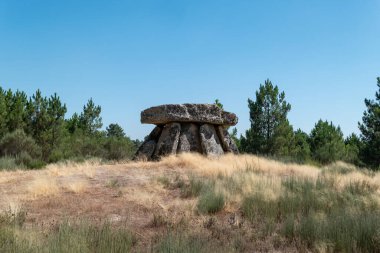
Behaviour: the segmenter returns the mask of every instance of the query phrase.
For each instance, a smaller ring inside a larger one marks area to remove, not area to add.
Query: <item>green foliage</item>
[[[200,213],[211,214],[216,213],[223,209],[225,202],[224,196],[220,193],[216,193],[213,189],[208,189],[210,190],[204,190],[204,191],[200,196],[197,204],[197,208]]]
[[[167,253],[182,252],[187,253],[210,252],[211,248],[207,244],[206,238],[191,236],[183,232],[173,231],[169,231],[159,242],[154,251],[151,252]]]
[[[0,140],[0,145],[1,155],[5,156],[9,156],[16,157],[23,153],[28,153],[31,157],[35,158],[39,157],[41,151],[37,144],[35,142],[33,138],[27,135],[26,135],[24,131],[20,129],[19,129],[7,134]]]
[[[26,115],[27,97],[25,93],[23,92],[17,91],[14,93],[10,90],[8,90],[5,96],[6,105],[7,111],[7,119],[6,119],[8,131],[11,132],[16,130],[17,129],[24,129],[26,126],[26,120],[25,122]]]
[[[339,126],[336,127],[330,122],[319,120],[314,127],[311,132],[310,137],[310,145],[312,153],[314,159],[323,164],[330,163],[344,158],[345,152],[345,146],[343,138],[343,134]]]
[[[345,139],[345,143],[346,151],[344,159],[344,161],[354,164],[358,166],[363,166],[363,163],[360,158],[360,152],[363,148],[363,144],[359,137],[355,134],[353,133]]]
[[[7,127],[7,108],[6,97],[6,93],[0,86],[0,139],[6,134],[8,130]]]
[[[278,124],[275,128],[273,134],[273,136],[270,141],[271,141],[270,146],[271,146],[270,150],[270,154],[273,155],[280,157],[289,157],[291,156],[294,149],[294,135],[293,128],[289,123],[287,119]]]
[[[110,137],[121,138],[125,137],[125,135],[124,131],[120,125],[116,124],[110,124],[106,129],[107,133],[107,137]]]
[[[18,164],[17,165],[16,159],[13,157],[6,156],[2,156],[1,158],[0,156],[0,170],[4,170],[11,171],[19,169],[23,168]]]
[[[376,169],[380,169],[380,77],[378,77],[377,80],[378,91],[375,94],[375,100],[365,99],[365,103],[367,110],[363,114],[362,120],[363,122],[359,124],[359,128],[361,132],[361,137],[364,143],[364,147],[362,153],[363,159],[367,164]]]
[[[79,127],[83,130],[85,134],[90,135],[95,134],[102,126],[102,119],[100,115],[101,111],[101,107],[100,106],[96,106],[91,98],[83,108],[83,111],[79,117]]]
[[[220,99],[216,99],[214,103],[216,105],[220,108],[223,109],[223,104],[218,100]]]
[[[202,180],[195,178],[190,178],[189,184],[184,184],[181,188],[181,196],[185,198],[192,197],[196,197],[200,195],[202,190],[205,188],[205,182]]]
[[[259,191],[246,196],[242,204],[242,209],[246,217],[254,223],[264,224],[262,230],[274,223],[281,225],[280,233],[291,241],[300,241],[305,248],[316,249],[321,245],[326,245],[326,252],[378,252],[380,245],[377,239],[380,219],[379,206],[376,200],[371,196],[379,190],[373,185],[365,181],[356,181],[349,184],[341,191],[337,191],[334,178],[327,175],[319,177],[316,181],[308,179],[292,178],[293,177],[283,179],[282,184],[283,189],[281,195],[275,199],[269,199]]]
[[[304,132],[302,130],[298,129],[294,134],[294,143],[291,153],[295,160],[299,162],[305,162],[309,160],[311,156],[310,146],[308,142],[308,135]]]
[[[67,159],[82,159],[92,157],[98,157],[106,159],[115,160],[130,159],[134,153],[138,145],[138,141],[133,141],[126,137],[122,128],[117,124],[111,124],[107,127],[107,131],[99,131],[102,126],[101,107],[94,104],[92,99],[89,100],[80,114],[74,113],[70,119],[65,120],[65,115],[67,111],[66,105],[60,101],[60,97],[56,94],[49,97],[44,97],[41,91],[37,90],[29,99],[25,93],[20,91],[12,92],[12,90],[4,91],[0,86],[0,156],[7,156],[10,158],[4,158],[2,162],[4,166],[1,168],[14,168],[13,161],[20,169],[24,165],[30,168],[39,168],[50,162],[56,162]]]
[[[97,227],[92,225],[82,224],[76,225],[72,225],[67,222],[57,226],[56,230],[52,231],[42,240],[27,241],[17,236],[20,233],[8,226],[2,226],[0,229],[0,252],[11,252],[24,253],[28,252],[32,253],[37,252],[77,253],[94,252],[110,252],[114,253],[119,252],[131,252],[132,246],[135,244],[136,240],[132,233],[126,229],[122,228],[112,228],[110,224],[103,224]]]
[[[273,85],[270,80],[266,80],[264,85],[260,84],[259,90],[256,93],[256,99],[254,100],[248,99],[248,104],[250,112],[250,116],[251,128],[246,132],[246,136],[241,138],[241,147],[244,152],[268,155],[276,155],[276,152],[283,152],[283,149],[289,149],[286,147],[273,146],[277,143],[283,144],[288,142],[280,138],[287,138],[280,135],[279,131],[282,131],[288,134],[290,133],[289,128],[290,127],[287,121],[287,114],[291,108],[290,104],[285,101],[285,93],[279,91],[278,87]]]
[[[111,160],[116,160],[131,159],[135,152],[136,152],[136,148],[132,141],[129,138],[125,137],[120,138],[114,137],[108,137],[105,142],[104,146],[106,154],[105,153],[105,158]]]
[[[229,133],[232,139],[235,143],[238,148],[239,151],[241,151],[241,147],[240,138],[238,138],[237,133],[237,128],[235,127],[231,129],[233,130]]]

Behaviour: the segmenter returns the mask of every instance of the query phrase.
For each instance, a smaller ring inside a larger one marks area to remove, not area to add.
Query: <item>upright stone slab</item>
[[[156,147],[156,142],[153,140],[147,140],[149,141],[144,141],[144,142],[139,148],[135,155],[134,160],[142,161],[146,161],[151,160],[152,157]]]
[[[139,160],[144,161],[151,160],[155,150],[157,142],[161,134],[162,130],[162,128],[158,126],[156,126],[148,136],[146,136],[144,141],[139,148],[135,155],[134,160]]]
[[[186,152],[202,152],[202,150],[199,137],[199,126],[193,123],[184,123],[182,124],[181,125],[181,133],[179,137],[179,142],[177,150],[177,153]]]
[[[163,129],[160,137],[157,144],[153,157],[155,159],[160,158],[158,157],[174,154],[176,154],[177,146],[178,148],[179,137],[181,129],[181,125],[178,123],[171,123],[166,125]]]
[[[145,136],[145,140],[155,140],[157,142],[162,132],[163,127],[157,126],[156,126],[146,138]]]
[[[231,152],[235,154],[239,154],[239,152],[237,147],[234,141],[229,134],[226,128],[222,126],[217,126],[218,135],[221,141],[223,148],[225,152]]]
[[[224,154],[224,152],[214,126],[209,124],[205,124],[200,127],[200,137],[202,149],[203,149],[203,153],[207,155],[208,156],[219,156]]]

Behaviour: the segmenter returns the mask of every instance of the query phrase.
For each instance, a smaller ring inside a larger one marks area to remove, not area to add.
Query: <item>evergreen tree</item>
[[[48,105],[47,114],[48,112],[50,131],[49,129],[50,135],[50,145],[52,149],[53,149],[60,144],[64,129],[64,118],[67,111],[66,105],[61,103],[59,96],[58,97],[56,93],[48,99]]]
[[[239,151],[241,150],[240,138],[238,138],[237,133],[237,128],[235,127],[231,129],[233,130],[229,133],[232,139],[235,143]]]
[[[319,120],[314,127],[311,132],[310,137],[310,145],[313,158],[323,164],[330,163],[344,158],[345,152],[345,146],[342,132],[339,126],[336,127],[330,122]]]
[[[360,139],[357,135],[353,133],[345,139],[346,152],[344,160],[347,162],[352,163],[356,165],[361,166],[363,165],[361,161],[359,156],[360,154],[360,150],[362,150],[363,146],[363,144]]]
[[[7,127],[7,112],[6,97],[6,93],[0,86],[0,139],[8,132]]]
[[[9,132],[13,132],[17,129],[25,129],[26,125],[26,120],[25,122],[26,114],[26,108],[28,100],[27,99],[27,95],[23,92],[17,90],[14,94],[10,89],[6,93],[5,99],[7,111],[7,123],[6,121],[7,127]]]
[[[300,129],[298,129],[294,134],[294,146],[292,152],[292,156],[299,162],[304,162],[309,160],[311,151],[310,150],[310,146],[308,142],[308,135]]]
[[[123,129],[120,125],[116,124],[110,124],[106,129],[107,133],[107,137],[110,137],[121,138],[125,137],[125,134]]]
[[[74,134],[80,127],[80,118],[78,114],[76,113],[74,113],[72,117],[70,119],[66,120],[66,128],[70,134]]]
[[[293,128],[290,124],[288,120],[287,119],[279,123],[274,130],[273,137],[271,140],[269,153],[276,156],[282,157],[286,157],[290,158],[292,155],[294,147],[294,135]]]
[[[88,135],[92,135],[96,133],[102,126],[102,119],[100,116],[101,111],[101,107],[100,106],[96,106],[91,98],[83,108],[83,111],[79,117],[79,124],[80,128],[84,131],[84,133]]]
[[[359,124],[359,128],[361,132],[361,137],[364,144],[364,148],[362,152],[363,159],[365,163],[372,167],[376,169],[380,169],[380,77],[378,77],[377,80],[378,91],[375,94],[375,100],[365,99],[365,104],[367,109],[364,113],[362,118],[363,122]]]
[[[33,137],[37,142],[40,146],[44,146],[46,143],[46,138],[44,134],[48,128],[49,124],[49,120],[47,112],[48,103],[46,98],[42,96],[41,91],[37,90],[35,94],[31,97],[27,103],[26,110],[26,133],[33,136]]]
[[[282,140],[278,139],[279,135],[276,131],[283,130],[284,126],[286,129],[287,113],[291,110],[291,105],[285,101],[285,92],[279,92],[278,86],[273,86],[270,80],[266,80],[263,86],[261,83],[259,89],[256,93],[256,99],[254,100],[248,99],[248,104],[250,112],[250,116],[251,128],[246,131],[246,136],[241,138],[241,147],[244,152],[271,155],[276,155],[276,152],[283,152],[278,150],[284,149],[282,147],[274,147],[277,138],[277,142],[286,143]]]

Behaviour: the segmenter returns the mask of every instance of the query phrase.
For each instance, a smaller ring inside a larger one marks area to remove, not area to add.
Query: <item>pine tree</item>
[[[323,164],[327,164],[344,158],[345,152],[345,146],[342,132],[339,126],[335,127],[332,122],[325,121],[319,120],[314,127],[311,132],[310,137],[310,145],[313,158]]]
[[[6,91],[5,99],[7,111],[7,118],[6,122],[7,126],[9,132],[13,132],[17,129],[25,129],[26,125],[26,108],[28,100],[27,99],[27,95],[23,92],[17,90],[14,94],[11,90]]]
[[[286,127],[285,126],[287,119],[287,113],[291,110],[291,105],[285,101],[285,92],[279,92],[278,86],[273,86],[270,80],[266,80],[264,85],[260,84],[259,90],[256,93],[256,99],[254,100],[248,99],[248,104],[250,112],[250,116],[251,128],[246,131],[246,136],[241,138],[241,147],[244,152],[271,155],[276,155],[277,150],[282,149],[282,147],[278,147],[274,148],[276,138],[279,138],[277,131],[281,129],[280,126]]]
[[[59,145],[64,129],[64,118],[67,111],[66,105],[64,104],[60,101],[60,98],[56,93],[48,99],[48,107],[47,111],[49,118],[49,123],[50,141],[50,145],[52,149]]]
[[[100,116],[101,111],[101,107],[100,106],[96,106],[91,98],[83,108],[83,111],[79,117],[79,124],[80,128],[84,131],[84,133],[88,135],[92,135],[96,133],[96,131],[100,129],[102,126],[102,119]]]
[[[7,127],[7,112],[6,97],[6,93],[0,86],[0,139],[8,132]]]
[[[355,134],[353,133],[345,139],[345,142],[346,152],[344,160],[347,162],[352,163],[356,165],[361,166],[363,165],[361,161],[359,156],[361,151],[363,147],[363,144],[359,137]]]
[[[298,129],[298,130],[294,132],[294,146],[292,151],[292,155],[296,161],[300,162],[304,162],[309,160],[311,155],[310,146],[308,142],[308,135],[300,129]]]
[[[365,163],[372,167],[376,169],[380,169],[380,77],[378,77],[377,80],[378,91],[375,94],[375,100],[365,99],[365,103],[367,110],[363,114],[362,118],[363,122],[359,124],[359,128],[361,132],[361,137],[363,141],[364,145],[364,149],[362,151],[362,156]]]
[[[107,133],[107,137],[110,137],[121,138],[125,137],[125,135],[124,131],[120,125],[116,124],[110,124],[106,129]]]

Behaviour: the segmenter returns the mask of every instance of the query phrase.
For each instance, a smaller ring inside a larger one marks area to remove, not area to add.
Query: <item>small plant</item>
[[[185,185],[181,188],[181,197],[186,198],[199,196],[201,192],[204,187],[205,183],[201,180],[199,179],[191,178],[189,182],[189,184]]]
[[[23,207],[13,208],[12,209],[10,205],[7,209],[0,214],[0,225],[4,225],[6,226],[8,225],[20,227],[23,225],[26,219],[27,212],[25,211]]]
[[[169,178],[165,176],[161,176],[157,178],[157,181],[165,187],[163,188],[169,188],[169,187],[171,184],[171,182]]]
[[[189,235],[183,232],[169,231],[164,237],[159,239],[158,243],[155,248],[152,252],[164,253],[177,252],[191,253],[206,252],[210,252],[211,248],[212,247],[208,247],[207,243],[204,238]]]
[[[199,212],[207,214],[211,214],[216,213],[223,209],[225,202],[224,196],[220,193],[216,193],[212,190],[206,192],[201,195],[198,201],[197,208]]]
[[[11,171],[19,169],[23,167],[23,166],[17,164],[15,158],[7,156],[3,156],[5,157],[0,157],[0,170],[6,170]]]
[[[108,181],[106,186],[109,188],[116,188],[120,186],[120,184],[118,180],[119,179],[112,179]]]
[[[168,223],[167,218],[160,214],[153,214],[153,218],[151,223],[152,227],[159,227],[167,225]]]

